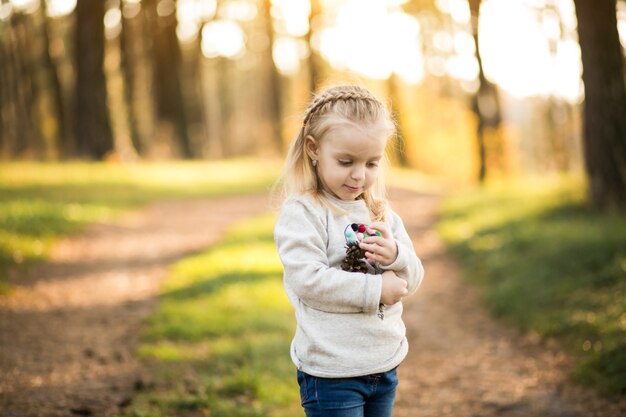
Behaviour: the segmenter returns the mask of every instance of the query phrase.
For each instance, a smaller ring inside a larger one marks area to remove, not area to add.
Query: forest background
[[[439,229],[468,274],[485,290],[490,309],[524,329],[533,329],[543,336],[565,337],[572,353],[584,355],[578,377],[611,394],[626,394],[626,239],[626,66],[626,0],[31,0],[0,0],[0,295],[9,294],[30,262],[45,259],[53,239],[108,216],[108,208],[134,206],[158,199],[266,190],[276,173],[276,163],[301,125],[301,113],[316,90],[339,82],[361,83],[389,102],[397,122],[398,135],[389,151],[393,165],[411,172],[412,187],[435,194],[459,186],[500,185],[500,189],[479,188],[478,194],[451,199],[444,207]],[[260,159],[265,172],[236,158]]]
[[[0,132],[0,156],[4,159],[64,160],[73,158],[134,160],[141,159],[213,159],[247,155],[281,155],[299,125],[301,110],[319,87],[341,81],[364,83],[389,100],[399,124],[399,140],[395,162],[430,174],[468,182],[492,176],[555,172],[582,172],[586,162],[594,201],[597,206],[623,205],[626,108],[623,86],[626,10],[625,1],[575,2],[564,0],[473,1],[455,0],[397,0],[379,1],[123,0],[89,1],[62,0],[1,0],[0,5]]]

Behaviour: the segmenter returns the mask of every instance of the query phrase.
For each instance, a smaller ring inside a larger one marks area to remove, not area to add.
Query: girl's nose
[[[355,166],[351,173],[351,176],[353,180],[361,180],[364,178],[365,174],[365,167],[361,166]]]

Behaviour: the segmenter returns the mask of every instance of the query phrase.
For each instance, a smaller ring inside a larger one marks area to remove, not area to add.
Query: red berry
[[[361,233],[364,233],[366,230],[366,226],[364,224],[360,224],[358,227],[358,231]]]

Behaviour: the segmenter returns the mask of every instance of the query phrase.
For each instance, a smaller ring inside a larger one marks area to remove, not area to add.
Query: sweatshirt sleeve
[[[418,288],[424,276],[424,269],[420,260],[416,254],[411,240],[400,217],[390,209],[388,215],[388,222],[397,245],[398,251],[396,259],[390,264],[382,267],[383,270],[392,270],[401,278],[405,279],[408,284],[408,295],[413,294]]]
[[[326,250],[327,232],[323,220],[324,214],[321,208],[314,207],[311,203],[302,199],[290,199],[285,202],[282,208],[274,230],[274,236],[280,258],[284,268],[284,281],[286,289],[291,292],[302,302],[310,307],[327,312],[346,313],[373,312],[377,310],[380,300],[382,280],[380,275],[349,272],[336,268],[330,267]]]

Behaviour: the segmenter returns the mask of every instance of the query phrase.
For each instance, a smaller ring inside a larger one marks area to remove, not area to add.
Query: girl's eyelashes
[[[349,160],[338,160],[338,163],[342,166],[349,166],[353,164],[353,161]],[[378,167],[378,162],[368,162],[367,161],[366,166],[371,168]]]

